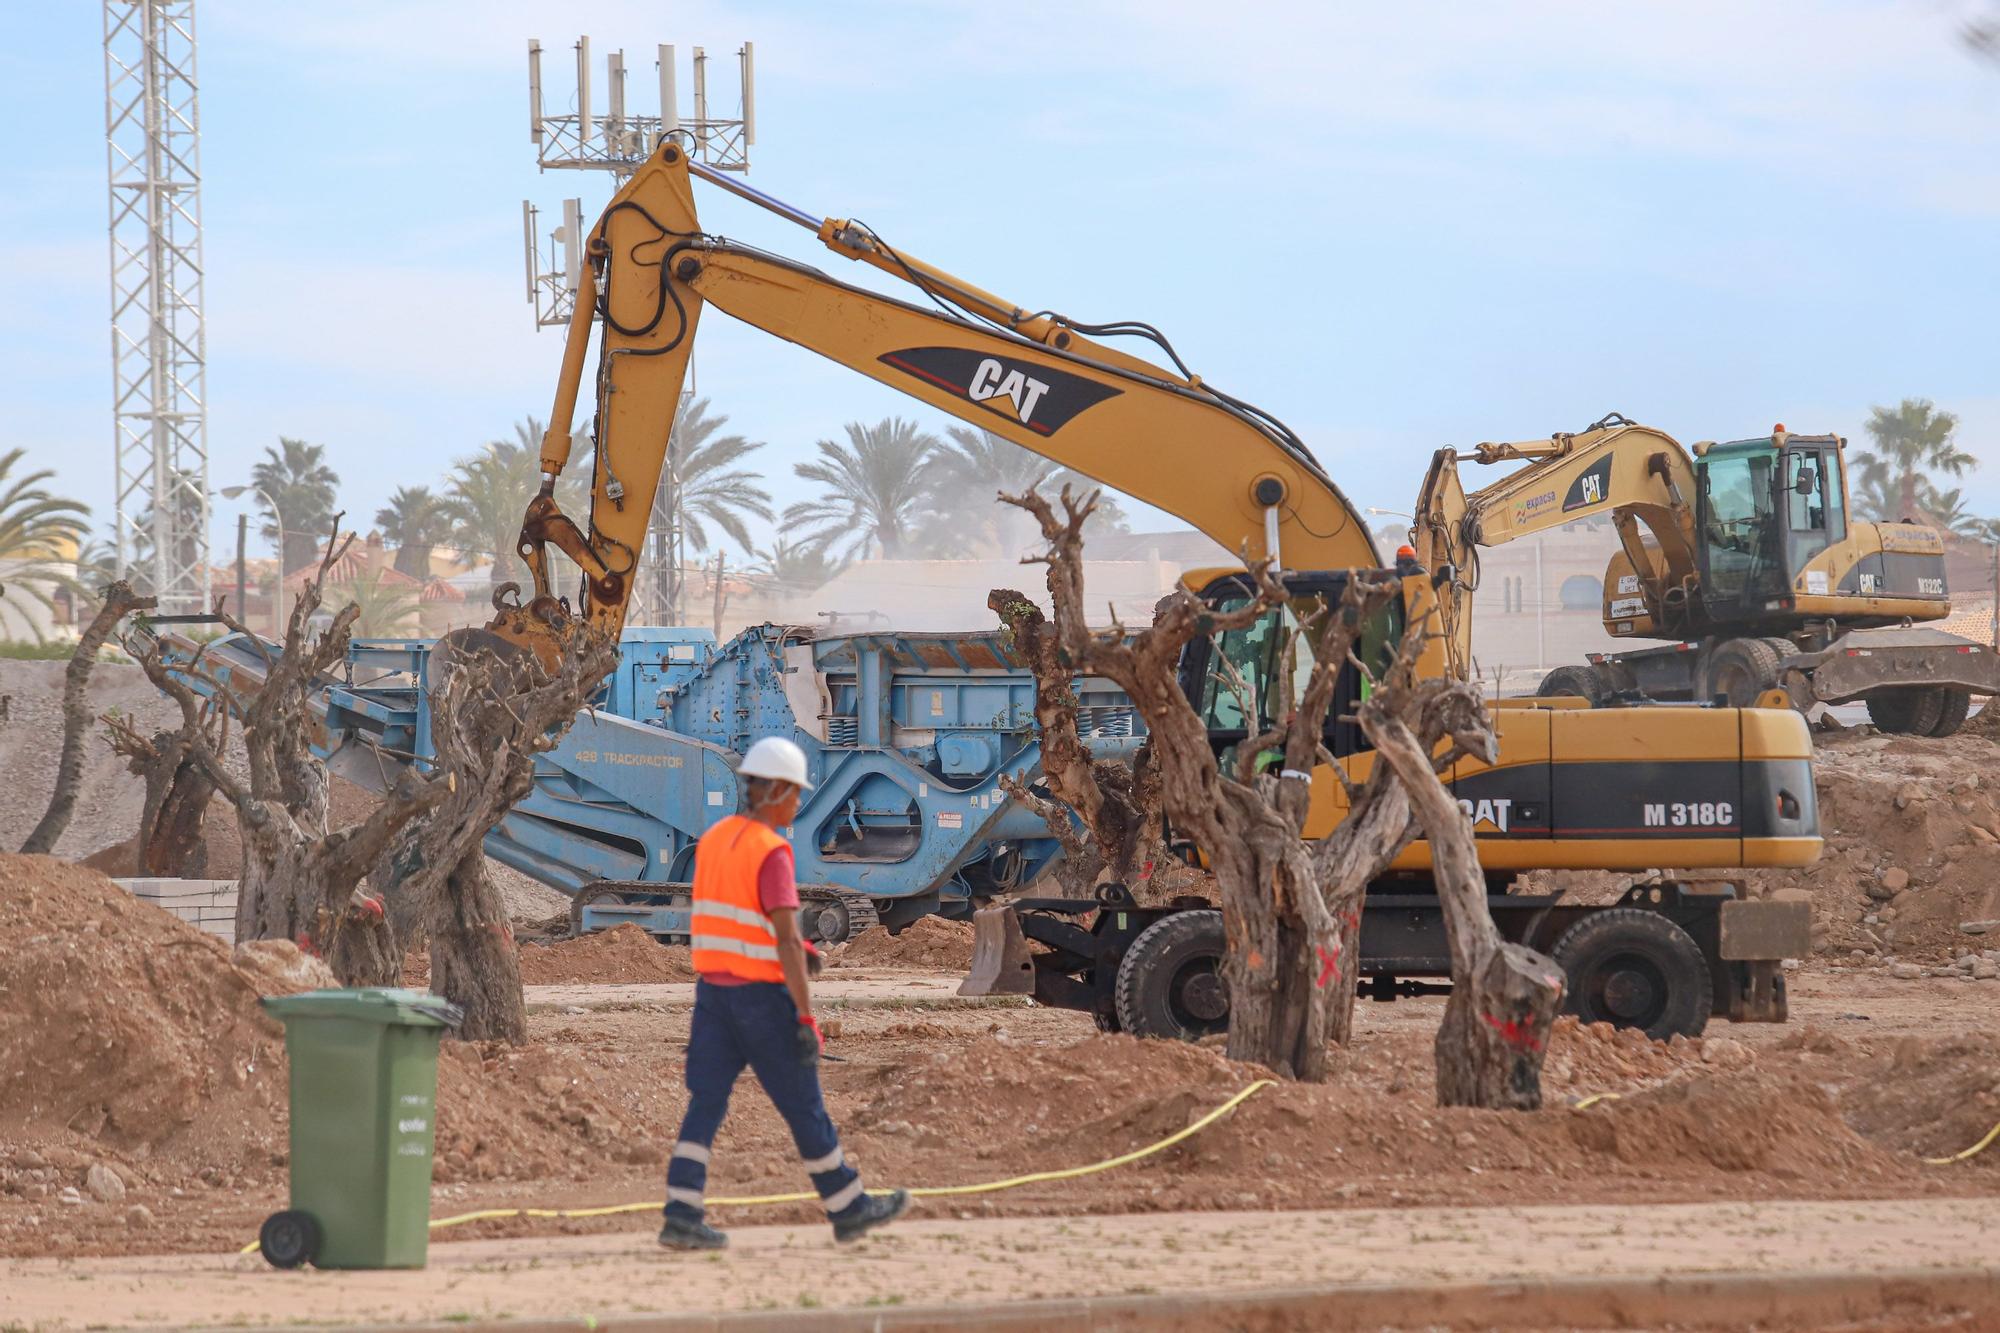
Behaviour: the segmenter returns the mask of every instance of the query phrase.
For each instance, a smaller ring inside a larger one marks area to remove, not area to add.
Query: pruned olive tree
[[[1036,491],[1005,499],[1035,516],[1050,547],[1043,557],[1054,616],[1046,626],[1019,606],[1025,599],[996,592],[994,603],[1036,665],[1038,683],[1055,674],[1064,686],[1037,714],[1043,728],[1045,773],[1051,793],[1080,810],[1088,828],[1105,822],[1097,766],[1076,742],[1070,675],[1101,675],[1126,690],[1148,725],[1162,808],[1177,830],[1200,846],[1221,900],[1228,950],[1223,970],[1230,992],[1229,1054],[1311,1081],[1327,1077],[1333,1044],[1348,1038],[1356,982],[1361,895],[1420,832],[1433,842],[1462,1002],[1507,1024],[1474,1031],[1450,1011],[1440,1038],[1440,1095],[1484,1105],[1524,1105],[1560,992],[1521,987],[1533,969],[1499,940],[1487,912],[1472,829],[1439,777],[1463,756],[1491,757],[1494,734],[1476,690],[1462,682],[1418,680],[1415,669],[1428,629],[1410,624],[1396,640],[1380,632],[1399,589],[1397,577],[1355,571],[1335,605],[1291,595],[1266,561],[1249,561],[1241,604],[1218,610],[1182,589],[1161,604],[1150,629],[1092,631],[1083,615],[1082,530],[1096,497],[1079,501],[1065,488],[1061,513]],[[1210,638],[1213,685],[1234,694],[1246,737],[1219,761],[1206,722],[1182,686],[1182,650],[1199,637]],[[1359,781],[1333,762],[1324,740],[1344,670],[1372,686],[1354,717],[1379,752]],[[1342,786],[1346,816],[1316,843],[1304,840],[1315,769],[1324,763]],[[1444,1055],[1449,1037],[1456,1068],[1485,1069],[1493,1063],[1488,1033],[1533,1061],[1533,1071],[1509,1064],[1499,1093],[1490,1078],[1446,1078]],[[1254,629],[1264,646],[1277,648],[1272,671],[1243,670],[1229,649]]]
[[[337,540],[339,516],[316,576],[303,587],[288,619],[283,645],[274,653],[225,611],[217,617],[263,654],[261,679],[246,681],[241,674],[219,675],[209,668],[203,648],[188,663],[169,663],[157,647],[141,660],[150,681],[180,705],[187,751],[236,810],[244,854],[235,928],[238,940],[285,938],[324,958],[345,985],[394,985],[400,978],[402,954],[379,898],[361,891],[360,881],[398,831],[450,795],[452,776],[405,770],[381,804],[360,824],[329,831],[330,775],[311,745],[321,726],[310,705],[320,677],[344,658],[357,607],[346,606],[321,628],[315,624],[327,571],[352,542]],[[227,711],[239,718],[249,776],[240,778],[226,767],[211,732],[203,726],[204,695],[222,699]]]
[[[422,914],[430,949],[430,988],[458,1005],[465,1015],[456,1035],[469,1040],[526,1041],[525,1009],[517,952],[504,899],[488,874],[482,839],[532,787],[535,757],[553,748],[617,664],[616,647],[611,639],[586,627],[569,635],[552,670],[528,652],[454,648],[448,639],[435,653],[427,674],[436,772],[453,784],[449,795],[412,827],[396,851],[400,881],[395,893]]]

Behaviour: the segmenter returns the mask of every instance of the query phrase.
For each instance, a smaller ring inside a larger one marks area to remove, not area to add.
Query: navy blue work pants
[[[764,982],[722,987],[703,980],[697,986],[685,1075],[689,1101],[668,1168],[666,1216],[699,1221],[713,1142],[725,1117],[734,1083],[747,1064],[790,1128],[804,1166],[831,1217],[861,1204],[862,1186],[857,1172],[845,1162],[836,1131],[823,1105],[816,1060],[807,1060],[801,1053],[798,1010],[784,984]]]

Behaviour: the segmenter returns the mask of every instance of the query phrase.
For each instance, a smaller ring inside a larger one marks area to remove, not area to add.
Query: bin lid
[[[283,1020],[301,1017],[340,1018],[398,1026],[423,1027],[457,1026],[463,1019],[462,1009],[437,995],[413,988],[344,988],[315,990],[288,995],[265,997],[261,1002],[266,1009]]]

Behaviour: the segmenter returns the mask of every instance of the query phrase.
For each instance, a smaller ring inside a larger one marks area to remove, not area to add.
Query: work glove
[[[815,1017],[810,1014],[804,1014],[799,1017],[799,1023],[795,1040],[800,1062],[807,1065],[816,1064],[824,1048],[824,1036]]]
[[[821,975],[824,966],[823,955],[811,940],[801,940],[806,959],[808,974],[810,978],[816,978]]]

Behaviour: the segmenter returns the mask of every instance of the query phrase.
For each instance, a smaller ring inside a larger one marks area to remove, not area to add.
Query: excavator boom
[[[547,641],[570,621],[550,586],[545,547],[553,543],[583,568],[582,619],[614,635],[623,621],[653,500],[668,455],[662,424],[672,421],[702,309],[715,308],[1168,512],[1246,557],[1270,556],[1293,568],[1346,569],[1381,565],[1365,523],[1301,442],[1282,423],[1187,374],[1163,368],[1094,340],[1085,330],[1146,335],[1172,355],[1164,339],[1144,325],[1083,326],[1046,312],[1032,315],[947,273],[899,253],[858,223],[820,219],[695,164],[670,141],[615,196],[587,240],[588,259],[541,459],[545,482],[523,525],[519,547],[537,583],[529,604],[506,611],[492,628],[517,642]],[[690,185],[696,173],[812,230],[835,252],[866,262],[917,288],[932,304],[899,300],[701,229]],[[588,528],[562,515],[553,498],[553,481],[569,463],[576,404],[581,396],[593,311],[603,318],[593,397],[597,405]]]

